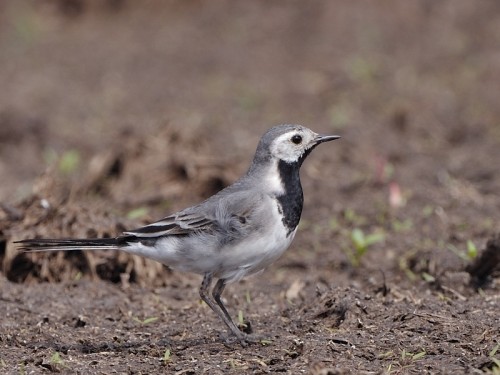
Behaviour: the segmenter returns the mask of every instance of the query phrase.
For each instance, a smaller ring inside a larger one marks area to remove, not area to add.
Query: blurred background
[[[146,139],[168,125],[197,133],[211,145],[224,145],[224,153],[233,153],[246,162],[262,132],[274,124],[289,122],[303,124],[319,131],[344,135],[343,146],[335,145],[334,155],[341,152],[351,159],[373,155],[411,159],[416,151],[427,154],[437,149],[467,148],[467,142],[478,148],[477,138],[486,133],[485,141],[499,138],[500,22],[498,1],[423,1],[409,2],[391,1],[272,2],[192,1],[61,0],[17,1],[5,0],[0,5],[0,77],[2,84],[0,107],[1,177],[0,200],[15,199],[29,191],[26,185],[46,168],[50,154],[60,155],[73,149],[84,159],[105,148],[125,131]],[[456,168],[461,162],[473,163],[476,152],[466,153],[449,160]],[[437,168],[453,156],[444,152],[441,160],[432,159]],[[222,156],[219,148],[215,146],[210,156]],[[480,161],[494,168],[493,158]],[[346,167],[330,171],[343,175]]]
[[[484,244],[489,233],[498,229],[500,179],[497,172],[500,153],[500,4],[496,1],[311,1],[175,1],[77,0],[2,1],[0,7],[0,164],[3,231],[10,238],[32,235],[114,235],[125,227],[144,223],[209,196],[245,172],[260,135],[271,126],[282,123],[300,123],[322,133],[340,134],[343,140],[319,148],[303,168],[306,203],[302,228],[332,251],[332,241],[350,246],[355,229],[392,243],[384,256],[413,249],[433,251],[451,246],[463,249],[468,240]],[[39,219],[48,206],[60,210],[59,216]],[[73,211],[73,221],[66,218]]]

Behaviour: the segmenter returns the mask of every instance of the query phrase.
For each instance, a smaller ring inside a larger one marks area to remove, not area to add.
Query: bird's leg
[[[225,280],[223,279],[219,279],[214,287],[212,291],[212,295],[215,301],[218,305],[226,317],[227,319],[232,320],[230,316],[221,299],[221,296],[225,288],[226,284]]]
[[[214,289],[214,299],[218,302],[216,303],[210,298],[208,294],[210,286],[212,282],[213,276],[211,273],[206,273],[204,277],[199,291],[201,299],[218,315],[227,326],[232,333],[236,336],[242,346],[246,346],[247,342],[245,334],[241,332],[232,320],[230,316],[224,306],[220,300],[220,294],[225,287],[224,282],[221,284],[218,282]],[[218,295],[215,292],[219,290],[221,291]]]
[[[221,299],[221,296],[224,290],[227,282],[223,279],[219,279],[213,289],[212,294],[213,298],[224,314],[229,321],[231,321],[235,328],[238,330],[239,334],[243,335],[246,342],[254,342],[254,343],[262,341],[263,337],[255,336],[254,334],[250,335],[240,331],[234,323],[231,318],[226,308]],[[237,337],[241,340],[240,336],[238,334]]]

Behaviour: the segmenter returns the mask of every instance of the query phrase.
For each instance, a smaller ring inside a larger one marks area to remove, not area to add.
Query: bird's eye
[[[302,142],[302,137],[299,135],[294,135],[291,139],[291,140],[293,143],[298,145],[299,144]]]

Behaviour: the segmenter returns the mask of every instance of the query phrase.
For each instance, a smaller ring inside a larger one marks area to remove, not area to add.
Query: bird
[[[238,281],[245,277],[262,271],[281,256],[290,245],[296,233],[303,207],[303,192],[299,173],[301,165],[314,148],[320,144],[338,139],[338,135],[321,135],[301,125],[282,124],[272,127],[261,137],[248,171],[238,180],[202,202],[134,230],[125,231],[115,238],[65,239],[26,239],[16,242],[20,250],[27,251],[84,250],[118,250],[152,259],[174,269],[202,275],[203,279],[199,291],[200,297],[227,326],[229,335],[227,341],[236,342],[242,346],[261,341],[255,335],[242,332],[232,319],[221,298],[223,292],[227,285]]]

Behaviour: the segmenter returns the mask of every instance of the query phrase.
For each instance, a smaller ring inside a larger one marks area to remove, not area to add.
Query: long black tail
[[[126,245],[129,241],[133,239],[133,236],[122,236],[124,237],[91,239],[28,239],[14,242],[18,244],[19,250],[32,252],[41,251],[54,251],[61,250],[65,251],[72,250],[103,250],[118,249]]]

